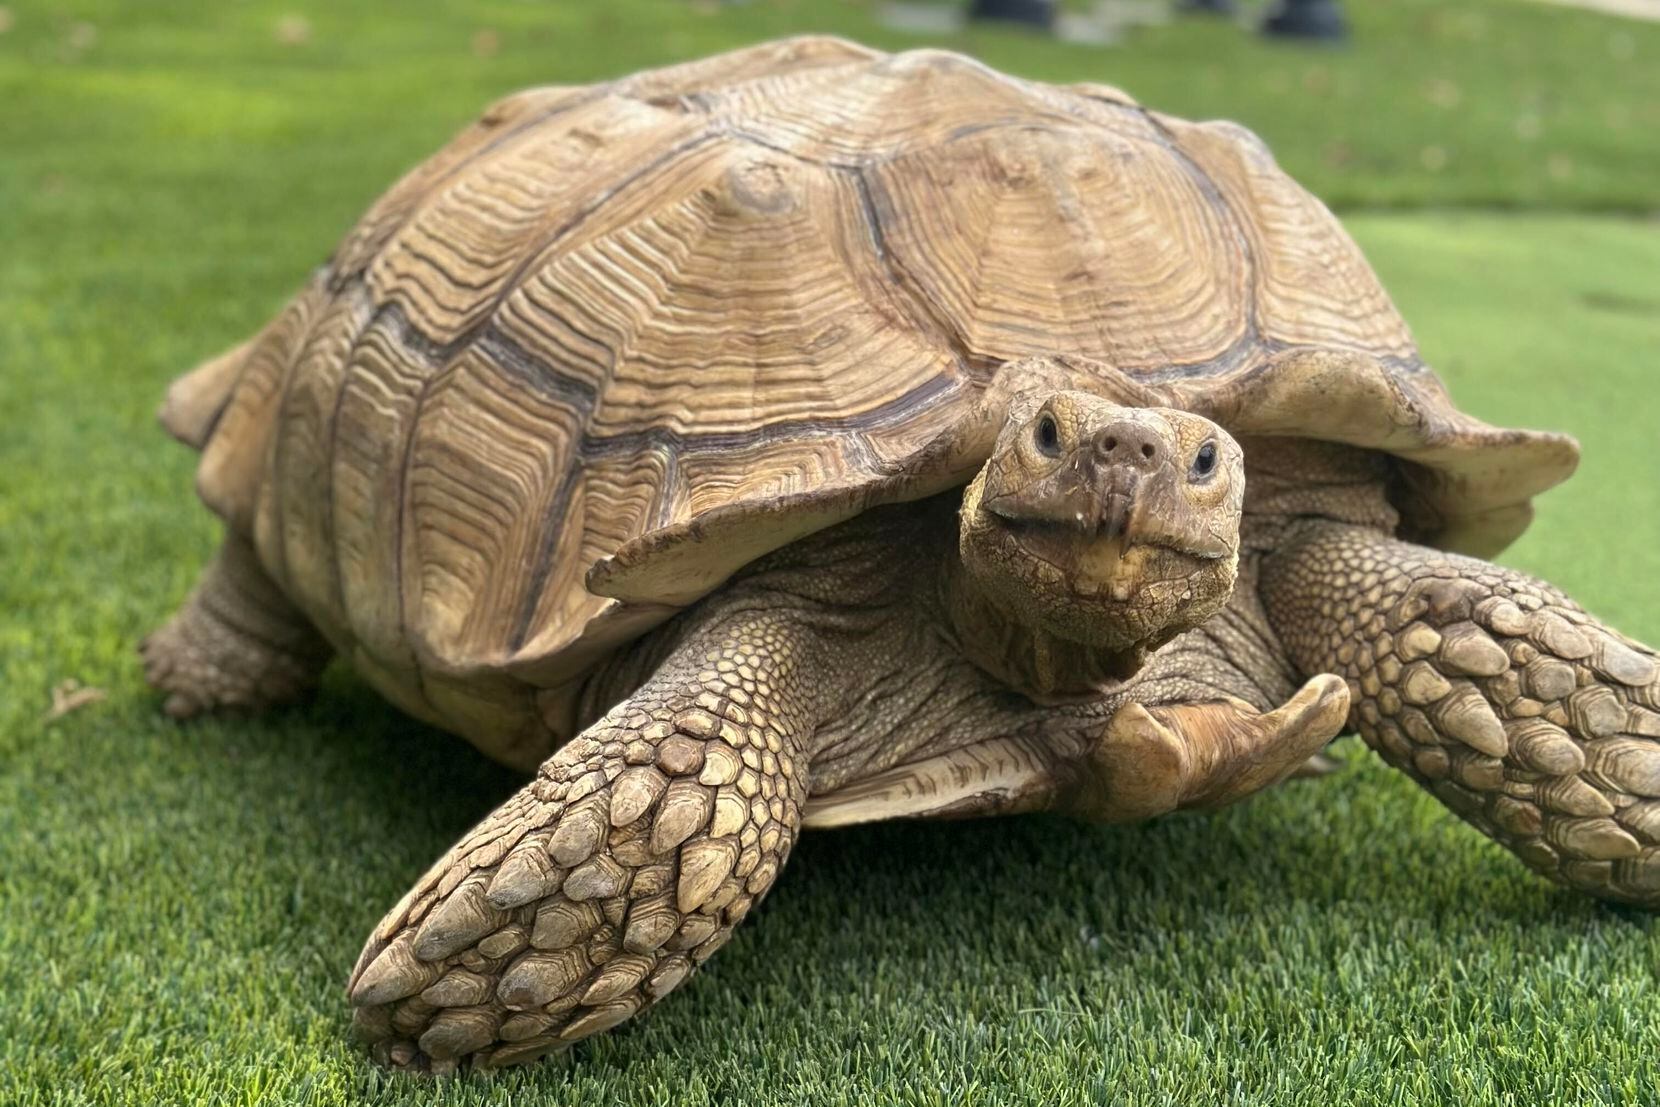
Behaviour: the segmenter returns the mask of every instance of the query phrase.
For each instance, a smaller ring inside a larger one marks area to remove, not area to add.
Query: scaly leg
[[[1310,522],[1263,564],[1262,595],[1267,611],[1297,666],[1305,673],[1337,672],[1348,680],[1353,700],[1352,724],[1387,761],[1407,772],[1472,824],[1507,846],[1535,871],[1596,896],[1660,908],[1660,666],[1653,651],[1616,633],[1547,584],[1482,561],[1410,545],[1364,528]]]
[[[429,871],[371,935],[348,986],[359,1031],[382,1061],[407,1069],[446,1072],[464,1057],[489,1067],[525,1062],[617,1024],[660,1000],[721,946],[774,881],[797,835],[808,784],[807,742],[826,675],[809,633],[776,612],[747,612],[688,639],[638,691],[547,760],[534,780],[472,831]]]
[[[206,568],[192,594],[169,621],[146,638],[140,647],[148,683],[168,695],[163,709],[175,718],[186,718],[211,709],[226,707],[259,709],[298,699],[312,688],[332,652],[324,639],[266,575],[248,541],[228,534],[215,560]]]

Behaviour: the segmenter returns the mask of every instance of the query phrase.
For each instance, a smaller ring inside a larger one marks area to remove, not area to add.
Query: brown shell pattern
[[[762,552],[877,503],[931,492],[908,479],[929,447],[961,421],[1002,362],[1034,354],[1078,354],[1110,364],[1124,377],[1247,433],[1283,433],[1350,441],[1401,454],[1432,536],[1472,549],[1504,543],[1525,525],[1527,497],[1572,469],[1571,442],[1487,427],[1455,411],[1363,258],[1326,209],[1286,177],[1254,136],[1232,124],[1194,124],[1163,116],[1104,86],[1058,87],[1007,77],[965,57],[931,50],[889,55],[818,37],[770,44],[597,87],[535,89],[504,100],[378,201],[309,286],[253,341],[176,383],[162,416],[173,432],[204,447],[198,488],[231,525],[252,534],[271,573],[372,681],[410,711],[454,724],[508,689],[540,688],[551,712],[573,676]],[[619,549],[666,549],[717,517],[730,525],[694,571],[673,570],[627,604],[590,593],[584,575]],[[1367,355],[1301,364],[1303,349]]]

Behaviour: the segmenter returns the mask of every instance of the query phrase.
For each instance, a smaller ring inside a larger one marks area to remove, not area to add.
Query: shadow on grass
[[[1552,971],[1553,958],[1586,942],[1588,932],[1648,927],[1641,913],[1609,910],[1543,883],[1352,744],[1335,777],[1287,786],[1227,812],[1111,828],[1040,816],[952,823],[894,823],[804,836],[773,894],[697,981],[652,1015],[505,1081],[492,1095],[670,1078],[676,1069],[734,1091],[760,1071],[794,1071],[770,1051],[800,1035],[835,1042],[850,1055],[891,1042],[897,1051],[925,1048],[933,1027],[951,1025],[956,1049],[1052,1033],[1055,1019],[1076,1020],[1073,1048],[1106,1033],[1165,1033],[1189,1014],[1207,1026],[1233,1026],[1242,1004],[1267,1025],[1297,1025],[1297,1010],[1340,987],[1446,988],[1445,964],[1486,964],[1499,954],[1519,971]],[[321,1016],[326,1053],[363,1090],[418,1087],[375,1070],[347,1042],[349,1011],[340,991],[363,937],[435,857],[524,782],[454,737],[403,717],[344,669],[333,670],[312,703],[268,716],[156,728],[149,755],[170,768],[126,801],[141,807],[181,806],[151,837],[160,845],[138,861],[137,879],[158,882],[157,901],[179,896],[209,902],[193,931],[251,965],[277,965],[283,976],[234,986],[278,989],[277,1007]],[[287,1047],[321,1060],[315,1042],[296,1028]],[[151,972],[167,972],[180,950],[156,947]],[[236,926],[213,922],[235,904],[251,905]],[[81,759],[63,750],[72,797]],[[237,887],[223,891],[226,867],[240,865]],[[205,991],[199,1001],[231,1002]]]
[[[1336,778],[1291,784],[1226,813],[1168,818],[1134,826],[1094,826],[1048,815],[971,821],[890,823],[803,836],[774,896],[716,963],[744,973],[745,946],[764,957],[802,955],[848,961],[919,958],[954,942],[965,960],[981,956],[1022,962],[1035,974],[1053,967],[1052,941],[1084,942],[1096,950],[1129,954],[1145,944],[1194,941],[1250,915],[1297,916],[1336,924],[1352,938],[1356,913],[1370,917],[1382,935],[1394,919],[1452,928],[1583,925],[1590,916],[1646,922],[1644,913],[1607,908],[1540,882],[1496,846],[1475,850],[1448,848],[1451,838],[1476,834],[1426,799],[1429,816],[1399,822],[1399,792],[1416,790],[1355,749]],[[289,750],[286,786],[311,791],[308,807],[328,812],[342,831],[333,859],[365,897],[349,908],[364,933],[436,856],[523,783],[524,778],[493,763],[461,740],[403,717],[348,674],[335,672],[315,701],[278,723],[286,736],[309,735]],[[1449,864],[1425,880],[1422,851],[1447,851]],[[341,949],[342,974],[356,952]]]

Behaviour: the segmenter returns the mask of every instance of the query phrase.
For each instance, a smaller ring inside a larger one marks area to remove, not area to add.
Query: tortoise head
[[[1212,616],[1226,604],[1236,578],[1244,477],[1242,449],[1223,429],[1203,417],[1172,409],[1124,407],[1084,392],[1059,390],[1031,395],[1012,405],[991,457],[965,492],[960,521],[960,553],[965,568],[1000,610],[1039,633],[1124,656],[1131,670],[1148,651]]]

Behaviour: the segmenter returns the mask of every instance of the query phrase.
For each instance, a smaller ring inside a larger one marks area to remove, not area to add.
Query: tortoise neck
[[[1141,667],[1149,651],[1138,645],[1122,651],[1092,646],[1056,635],[1028,622],[1018,611],[1009,611],[965,568],[955,542],[947,548],[938,581],[938,598],[947,635],[964,656],[995,679],[1039,703],[1060,703],[1095,700],[1120,689]]]
[[[1242,548],[1267,553],[1284,547],[1292,531],[1311,519],[1364,527],[1392,537],[1400,530],[1401,516],[1393,504],[1391,486],[1408,501],[1413,497],[1403,478],[1402,464],[1379,452],[1336,443],[1288,437],[1242,437],[1247,460],[1247,482],[1242,522]]]
[[[813,685],[815,712],[834,717],[863,689],[854,678],[877,659],[904,657],[903,640],[915,630],[911,583],[923,576],[929,556],[925,519],[928,506],[906,505],[873,509],[856,518],[773,551],[744,568],[714,592],[595,666],[578,695],[573,723],[580,727],[590,723],[666,667],[678,665],[697,673],[708,663],[701,644],[710,628],[766,618],[789,623],[796,628],[792,649],[799,653],[811,647],[822,678]]]

